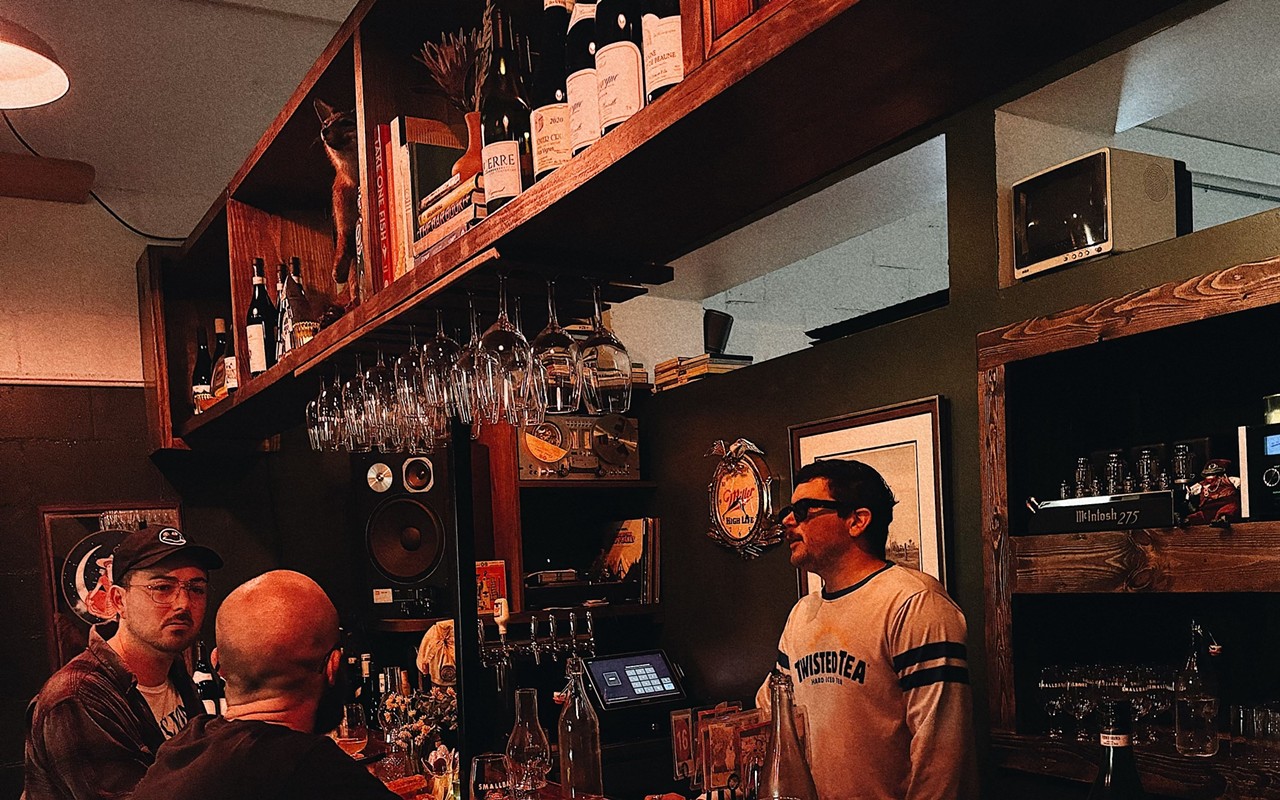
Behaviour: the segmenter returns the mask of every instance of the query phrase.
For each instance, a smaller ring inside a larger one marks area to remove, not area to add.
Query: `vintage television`
[[[1178,160],[1112,148],[1103,148],[1038,172],[1012,185],[1014,276],[1018,279],[1108,253],[1131,250],[1188,233],[1191,229],[1191,180],[1185,164]]]

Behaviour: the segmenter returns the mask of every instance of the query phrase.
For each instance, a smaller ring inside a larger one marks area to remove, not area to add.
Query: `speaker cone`
[[[438,568],[445,554],[445,532],[440,517],[429,507],[412,498],[400,496],[387,499],[377,506],[371,516],[366,531],[368,551],[375,568],[384,576],[393,582],[412,584],[425,579]]]

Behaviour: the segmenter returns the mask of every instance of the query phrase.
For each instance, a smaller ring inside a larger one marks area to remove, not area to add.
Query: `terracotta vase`
[[[460,176],[461,180],[465,182],[481,172],[483,163],[481,154],[482,144],[481,118],[478,111],[466,112],[464,117],[468,134],[468,145],[466,150],[453,166],[452,173]]]

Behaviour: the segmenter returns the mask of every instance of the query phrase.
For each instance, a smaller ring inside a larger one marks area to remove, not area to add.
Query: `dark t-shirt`
[[[184,729],[159,748],[155,761],[133,794],[133,800],[278,800],[334,798],[345,800],[397,800],[397,796],[327,737],[299,732],[280,725],[250,720],[232,720],[203,714],[192,720]]]

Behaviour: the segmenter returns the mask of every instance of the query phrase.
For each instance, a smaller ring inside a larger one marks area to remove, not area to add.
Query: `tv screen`
[[[1014,186],[1015,267],[1021,268],[1083,248],[1107,242],[1108,236],[1106,153],[1098,152],[1022,182]]]

